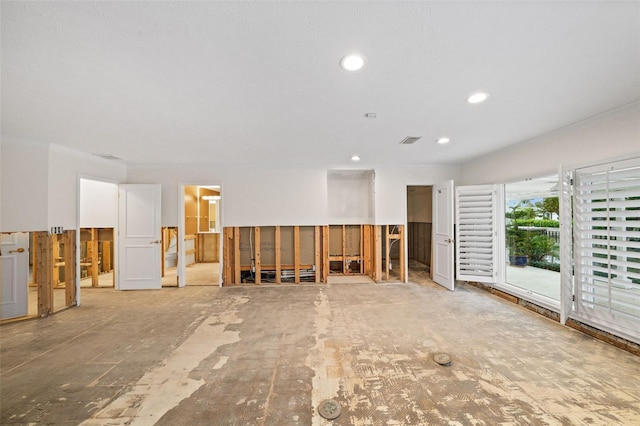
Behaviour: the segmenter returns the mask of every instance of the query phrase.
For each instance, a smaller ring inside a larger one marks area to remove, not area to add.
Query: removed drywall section
[[[224,264],[223,273],[223,285],[236,285],[244,283],[251,283],[260,284],[264,282],[270,282],[279,283],[285,281],[299,283],[303,281],[311,281],[320,282],[322,270],[321,259],[321,231],[319,226],[269,226],[265,227],[225,227],[223,231],[224,242],[223,247]]]

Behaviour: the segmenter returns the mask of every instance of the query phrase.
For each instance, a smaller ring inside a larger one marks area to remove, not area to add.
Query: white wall
[[[27,143],[3,139],[0,148],[2,152],[0,172],[1,176],[2,196],[0,204],[3,232],[24,231],[40,231],[47,230],[48,194],[48,145]]]
[[[66,229],[75,229],[77,221],[78,181],[78,176],[93,177],[98,180],[103,179],[119,183],[126,179],[126,166],[122,164],[58,146],[52,144],[49,153],[49,200],[48,229],[52,226],[62,226]]]
[[[375,219],[374,204],[374,170],[329,170],[327,173],[327,204],[329,224],[373,224]]]
[[[2,198],[0,204],[3,231],[47,231],[52,226],[62,226],[66,229],[76,229],[78,176],[83,174],[101,179],[124,181],[126,177],[126,166],[54,145],[37,144],[3,139],[1,147],[2,152],[1,165]]]
[[[114,228],[117,226],[118,214],[118,185],[114,183],[87,179],[80,179],[80,211],[79,226],[82,228]]]
[[[633,155],[640,155],[640,104],[637,103],[617,110],[538,137],[498,152],[470,161],[463,166],[462,184],[468,185],[473,184],[505,183],[557,173],[560,165],[572,167],[605,161]]]
[[[162,226],[178,226],[179,186],[183,184],[192,184],[196,185],[221,184],[222,225],[227,226],[311,225],[327,224],[327,212],[326,169],[272,169],[228,168],[217,166],[184,166],[182,167],[130,167],[128,171],[128,183],[160,183],[162,187]]]
[[[460,167],[454,166],[431,166],[429,167],[397,168],[380,168],[375,170],[375,206],[376,224],[405,224],[407,217],[407,185],[431,185],[453,179],[456,184],[461,177]]]
[[[129,183],[160,183],[162,187],[162,226],[178,226],[179,184],[205,185],[218,183],[222,185],[222,222],[224,226],[315,225],[325,225],[331,221],[327,205],[327,169],[290,168],[286,169],[257,169],[212,167],[130,167],[127,174]],[[375,170],[375,224],[404,224],[406,220],[406,185],[429,185],[451,179],[460,179],[460,168],[453,166],[447,167],[384,168]]]

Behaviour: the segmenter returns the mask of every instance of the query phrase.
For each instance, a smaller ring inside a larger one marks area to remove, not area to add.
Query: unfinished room
[[[166,1],[112,2],[0,1],[1,114],[0,162],[0,425],[106,425],[640,425],[640,1],[339,1]]]

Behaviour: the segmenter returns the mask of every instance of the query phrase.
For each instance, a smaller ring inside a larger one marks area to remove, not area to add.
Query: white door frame
[[[406,183],[405,186],[405,197],[404,201],[405,219],[404,223],[405,235],[404,241],[406,257],[405,255],[405,265],[404,265],[406,273],[405,276],[405,283],[409,283],[409,240],[409,232],[408,225],[409,221],[408,214],[408,191],[409,187],[429,187],[433,191],[434,183]],[[433,194],[432,196],[431,202],[432,214],[433,218]],[[431,274],[433,265],[429,265]]]
[[[81,205],[82,201],[81,196],[81,179],[90,180],[113,184],[116,188],[117,193],[120,182],[116,180],[78,173],[76,183],[77,204],[76,215],[76,249],[75,253],[76,261],[76,272],[75,274],[76,280],[75,284],[76,288],[76,305],[81,306],[81,278],[80,251],[81,243],[80,239],[81,225]],[[114,206],[114,214],[116,219],[114,227],[113,243],[115,264],[113,269],[114,279],[114,288],[119,288],[119,277],[118,270],[119,266],[118,257],[119,252],[118,237],[119,233],[118,224],[118,200]]]
[[[452,291],[455,289],[455,258],[454,231],[455,217],[454,206],[455,188],[453,179],[444,182],[436,183],[432,186],[433,200],[433,266],[433,281]],[[446,201],[445,211],[441,214],[445,215],[448,222],[446,229],[440,229],[440,220],[439,222],[440,213],[438,210],[439,203],[437,202],[438,194],[441,190],[445,190],[450,194]],[[438,244],[446,249],[446,256],[449,260],[446,269],[445,274],[439,274],[440,269],[438,265],[440,260]]]
[[[187,182],[180,182],[178,186],[178,258],[177,262],[178,288],[186,286],[186,266],[185,268],[186,256],[184,247],[185,229],[185,186],[219,186],[221,198],[218,205],[220,222],[219,225],[220,232],[219,243],[219,279],[218,286],[222,288],[223,262],[223,251],[224,207],[223,209],[224,201],[223,183],[220,181],[200,181],[194,182],[191,181]]]

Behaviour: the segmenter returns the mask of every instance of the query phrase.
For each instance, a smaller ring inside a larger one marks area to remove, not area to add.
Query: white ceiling
[[[461,164],[468,160],[610,110],[640,100],[640,2],[576,2],[20,2],[1,1],[2,137],[62,145],[89,153],[113,154],[131,164],[182,164],[303,165],[351,168],[351,154],[363,157],[358,167],[393,165]],[[338,66],[341,56],[356,50],[368,58],[362,70],[348,73]],[[483,105],[468,105],[464,99],[479,89],[492,95]],[[405,136],[423,136],[415,145],[398,145]],[[453,142],[437,146],[435,140],[446,134]],[[364,118],[367,112],[377,112],[377,118]]]

